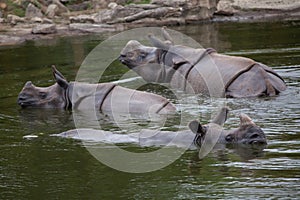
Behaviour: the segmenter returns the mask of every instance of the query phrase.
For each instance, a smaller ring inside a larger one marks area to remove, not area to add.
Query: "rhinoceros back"
[[[69,98],[71,101],[72,105],[72,109],[87,110],[93,109],[100,110],[107,96],[116,85],[117,84],[110,83],[92,84],[76,82],[72,82],[69,87],[68,94]]]
[[[117,86],[109,93],[104,101],[101,109],[110,112],[118,111],[124,113],[159,113],[161,114],[174,113],[176,110],[175,106],[165,98],[159,95],[147,92],[130,89],[119,86]]]
[[[122,87],[112,83],[89,84],[87,83],[71,82],[68,91],[68,96],[71,102],[73,109],[84,110],[96,110],[108,112],[129,113],[174,113],[176,110],[175,106],[171,103],[165,98],[161,96],[147,92],[139,91]]]
[[[194,63],[194,59],[190,62],[185,63],[178,69],[178,73],[175,73],[171,82],[172,87],[178,88],[184,90],[189,93],[202,94],[218,97],[230,96],[237,97],[258,96],[267,91],[271,93],[274,88],[273,94],[285,90],[285,84],[281,77],[269,67],[256,62],[251,59],[243,57],[223,55],[215,52],[211,53],[205,53],[204,56],[201,56],[197,63]]]

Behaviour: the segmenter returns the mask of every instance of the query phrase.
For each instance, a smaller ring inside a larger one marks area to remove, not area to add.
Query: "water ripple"
[[[283,158],[271,158],[266,160],[262,159],[261,160],[257,159],[251,160],[251,162],[234,162],[218,164],[214,164],[211,166],[222,166],[231,167],[248,169],[255,170],[263,170],[261,169],[270,170],[298,170],[300,166],[300,162],[298,159],[294,159],[282,157]]]
[[[282,48],[274,49],[276,48],[264,49],[260,49],[246,50],[234,51],[228,52],[224,52],[225,54],[230,55],[241,55],[262,54],[270,54],[285,53],[289,52],[290,53],[296,52],[300,52],[300,47],[293,47],[291,48]]]

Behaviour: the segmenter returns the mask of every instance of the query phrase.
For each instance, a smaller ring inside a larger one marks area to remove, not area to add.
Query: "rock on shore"
[[[137,26],[150,26],[177,25],[195,23],[206,21],[253,21],[279,19],[280,20],[289,20],[300,19],[300,0],[201,0],[152,0],[147,4],[128,4],[129,0],[111,0],[105,1],[101,0],[77,1],[77,4],[72,4],[71,0],[39,0],[37,1],[30,1],[24,11],[25,16],[21,17],[7,12],[7,5],[1,5],[0,10],[2,17],[0,19],[0,36],[4,34],[14,36],[12,37],[0,37],[0,45],[10,44],[23,42],[27,39],[33,38],[31,34],[46,35],[55,35],[97,33],[109,31],[118,31]],[[134,2],[140,3],[143,0],[134,0]],[[17,37],[21,38],[19,41]]]
[[[236,13],[248,11],[256,11],[259,13],[263,14],[262,11],[267,10],[272,11],[270,10],[276,11],[280,11],[280,10],[284,11],[295,10],[300,8],[300,1],[298,0],[247,0],[249,1],[241,0],[219,0],[217,7],[217,11],[219,12],[230,13]]]

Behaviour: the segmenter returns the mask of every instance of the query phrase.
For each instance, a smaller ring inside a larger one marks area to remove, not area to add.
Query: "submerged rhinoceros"
[[[147,82],[170,83],[172,88],[179,89],[191,93],[219,96],[222,97],[243,97],[268,96],[276,95],[286,89],[286,85],[284,81],[272,68],[248,58],[218,54],[214,49],[196,49],[185,46],[178,45],[174,45],[170,36],[164,28],[162,30],[165,41],[164,42],[150,35],[149,38],[154,47],[144,46],[137,41],[133,40],[129,41],[120,54],[119,60],[128,67],[133,70]]]
[[[78,139],[80,140],[87,141],[110,143],[134,143],[143,146],[174,146],[188,148],[200,147],[208,143],[214,145],[217,143],[226,144],[236,144],[265,146],[267,143],[265,135],[261,128],[256,125],[251,119],[250,117],[245,114],[240,114],[240,125],[238,128],[231,130],[223,130],[221,126],[227,119],[228,110],[226,107],[221,109],[220,113],[215,118],[212,122],[206,125],[202,125],[196,120],[189,123],[190,130],[178,131],[179,132],[148,130],[143,130],[139,133],[125,134],[116,134],[106,131],[91,129],[75,129],[53,135],[55,136]]]
[[[157,113],[162,114],[175,112],[176,107],[165,98],[155,94],[125,88],[112,83],[108,83],[92,84],[76,82],[68,82],[60,72],[53,66],[52,68],[54,77],[56,81],[54,85],[47,87],[36,87],[29,80],[25,85],[19,95],[17,102],[23,108],[29,107],[46,108],[56,108],[89,109],[94,109],[105,112],[110,112],[114,111],[119,112],[142,113]]]

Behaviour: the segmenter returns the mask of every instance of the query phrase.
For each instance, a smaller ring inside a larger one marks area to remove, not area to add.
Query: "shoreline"
[[[129,22],[103,23],[98,23],[88,22],[93,18],[88,18],[88,15],[79,15],[71,17],[67,19],[59,18],[59,22],[54,23],[51,21],[44,21],[41,19],[36,19],[36,21],[23,21],[20,23],[16,22],[14,26],[10,23],[0,23],[0,46],[11,46],[24,44],[26,41],[30,41],[44,39],[50,39],[58,37],[78,36],[85,35],[98,34],[108,32],[118,32],[137,27],[154,26],[166,26],[170,27],[174,26],[194,24],[213,23],[225,23],[229,22],[238,23],[250,23],[282,21],[296,21],[300,20],[300,6],[292,9],[268,9],[264,8],[254,9],[242,9],[236,10],[233,5],[228,12],[228,8],[216,10],[210,17],[206,18],[207,19],[187,21],[187,18],[173,17],[167,19],[143,18],[140,20]],[[79,22],[83,19],[82,23]],[[149,6],[150,4],[144,4]]]

